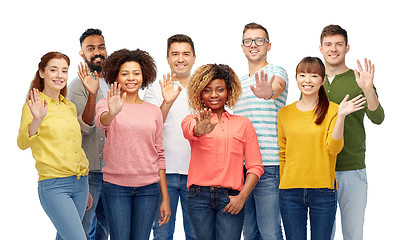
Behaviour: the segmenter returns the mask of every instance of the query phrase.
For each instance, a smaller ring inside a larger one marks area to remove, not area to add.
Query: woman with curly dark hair
[[[226,111],[225,106],[232,108],[235,104],[241,92],[240,82],[234,71],[227,65],[208,64],[198,68],[192,76],[188,85],[188,93],[190,106],[200,114],[188,115],[182,122],[184,137],[189,140],[191,147],[191,158],[189,168],[187,185],[189,189],[188,211],[197,239],[240,239],[244,216],[244,204],[248,196],[256,184],[263,172],[263,166],[256,133],[252,124],[246,117],[232,115]],[[244,164],[247,171],[244,182]]]
[[[103,72],[106,82],[111,85],[107,98],[100,100],[96,107],[96,117],[95,122],[98,127],[105,130],[106,140],[104,151],[105,163],[104,172],[103,198],[112,240],[117,239],[148,239],[159,202],[160,190],[162,197],[162,203],[160,209],[160,224],[168,223],[170,215],[170,210],[165,171],[165,160],[163,152],[162,139],[163,121],[160,109],[156,106],[143,101],[139,96],[139,90],[144,88],[156,79],[156,66],[152,57],[146,52],[138,49],[133,51],[122,49],[111,54],[103,65]]]

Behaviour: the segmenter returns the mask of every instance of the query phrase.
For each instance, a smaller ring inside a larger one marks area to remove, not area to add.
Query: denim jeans
[[[280,207],[285,234],[288,240],[303,240],[307,239],[307,218],[308,212],[310,218],[311,240],[328,240],[331,238],[333,226],[335,219],[337,203],[337,195],[336,190],[332,189],[322,188],[311,189],[303,188],[298,188],[294,189],[280,189]]]
[[[229,197],[238,195],[239,191],[227,188],[207,187],[192,185],[189,190],[188,209],[189,214],[195,233],[197,240],[227,240],[240,239],[243,224],[244,212],[244,208],[237,214],[231,214],[227,212],[223,213],[222,211],[226,205],[230,202]]]
[[[367,203],[367,191],[368,187],[366,169],[359,169],[361,170],[345,171],[336,171],[336,176],[338,187],[338,203],[340,211],[342,230],[344,240],[363,240],[363,228],[365,217],[365,211]],[[332,239],[334,239],[335,229],[335,224],[334,226]]]
[[[83,226],[87,236],[87,239],[96,240],[108,240],[108,228],[101,197],[103,181],[103,173],[94,172],[90,172],[88,176],[89,188],[90,193],[93,199],[93,203],[91,208],[85,212],[83,220]]]
[[[264,166],[264,173],[247,199],[245,205],[245,213],[243,233],[245,240],[282,240],[283,238],[281,224],[281,217],[279,207],[279,166]]]
[[[81,177],[77,180],[77,176],[70,176],[70,177],[46,179],[38,182],[38,193],[41,205],[54,225],[58,233],[57,234],[56,239],[71,240],[86,240],[86,236],[82,225],[82,221],[87,204],[89,188],[88,187],[88,180],[87,176]]]
[[[110,234],[110,240],[127,240],[136,239],[145,240],[149,239],[150,234],[153,222],[155,216],[159,201],[160,187],[159,183],[156,183],[140,187],[129,187],[112,184],[104,181],[103,186],[103,197],[104,209],[106,213]]]
[[[182,211],[183,219],[183,225],[185,233],[186,240],[196,240],[195,236],[189,216],[187,207],[188,197],[187,179],[188,175],[176,174],[166,174],[168,190],[170,201],[171,216],[168,223],[163,225],[159,226],[158,221],[160,218],[160,213],[158,208],[154,222],[153,226],[153,230],[154,240],[172,240],[175,229],[176,215],[177,211],[178,201],[180,199]],[[160,194],[159,207],[162,201]]]

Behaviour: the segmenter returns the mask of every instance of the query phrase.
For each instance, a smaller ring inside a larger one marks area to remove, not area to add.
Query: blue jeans
[[[227,212],[223,213],[222,211],[226,205],[230,202],[229,197],[238,195],[239,191],[227,188],[207,187],[192,185],[189,190],[188,209],[189,214],[195,233],[197,240],[227,240],[240,239],[243,224],[244,212],[244,208],[237,214],[231,214]]]
[[[87,176],[81,177],[77,180],[77,176],[70,176],[70,177],[46,179],[38,182],[38,193],[41,205],[57,230],[57,234],[56,239],[71,240],[86,240],[86,236],[82,225],[82,221],[87,204],[89,188],[88,187],[88,180]]]
[[[108,232],[107,223],[103,207],[101,195],[102,191],[103,179],[103,173],[90,172],[88,176],[89,188],[90,193],[93,199],[93,203],[91,208],[85,212],[84,218],[82,223],[88,239],[95,240],[93,239],[100,240],[108,240]]]
[[[336,171],[336,176],[338,187],[338,203],[341,215],[341,219],[342,231],[344,240],[363,240],[363,228],[365,217],[365,211],[367,203],[367,191],[368,187],[367,180],[366,169],[359,169],[361,170],[345,171]],[[332,239],[334,239],[335,229],[335,224],[334,226]]]
[[[106,213],[110,234],[110,240],[127,240],[136,239],[145,240],[149,238],[153,222],[155,216],[159,201],[160,187],[159,183],[156,183],[140,187],[129,187],[112,184],[113,183],[103,182],[103,197],[104,209]]]
[[[176,174],[166,174],[168,191],[169,195],[170,201],[171,216],[168,223],[163,225],[159,226],[158,221],[160,218],[160,213],[158,208],[154,222],[153,227],[153,234],[155,240],[172,240],[175,229],[176,213],[177,211],[178,201],[180,198],[183,217],[183,225],[185,233],[186,240],[196,240],[195,236],[189,216],[187,207],[188,197],[187,179],[188,175]],[[159,207],[162,201],[160,194]]]
[[[245,240],[282,240],[283,238],[281,224],[281,217],[279,207],[279,166],[264,166],[264,173],[247,199],[245,205],[245,213],[243,233]]]
[[[288,240],[302,240],[307,239],[307,216],[309,211],[311,234],[311,240],[330,240],[335,219],[337,203],[337,195],[336,190],[324,188],[311,189],[301,188],[297,188],[295,189],[281,189],[279,194],[280,198],[280,207],[285,234]]]

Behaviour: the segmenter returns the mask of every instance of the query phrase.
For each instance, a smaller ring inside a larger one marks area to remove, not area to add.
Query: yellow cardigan
[[[338,111],[338,105],[334,103],[330,102],[329,108],[323,122],[319,125],[314,124],[315,117],[314,110],[302,112],[296,106],[295,102],[279,110],[278,121],[278,141],[280,149],[280,182],[279,189],[302,188],[325,188],[334,189],[336,157],[343,147],[343,139],[339,140],[333,140],[332,134],[335,124]]]
[[[39,181],[46,179],[66,177],[75,175],[78,177],[88,175],[88,166],[89,164],[83,149],[81,148],[82,139],[80,127],[78,120],[75,106],[72,102],[65,100],[62,95],[59,96],[60,104],[55,100],[40,92],[40,96],[43,104],[45,98],[48,103],[48,109],[47,114],[41,123],[37,134],[29,137],[28,128],[33,118],[27,103],[23,107],[21,119],[21,123],[17,140],[17,143],[20,149],[24,150],[30,147],[32,151],[33,156],[36,161],[36,167],[38,171]]]

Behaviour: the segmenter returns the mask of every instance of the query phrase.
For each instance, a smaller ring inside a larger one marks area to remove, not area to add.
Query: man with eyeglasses
[[[268,63],[267,58],[267,53],[272,48],[266,28],[256,23],[249,23],[244,27],[242,43],[241,47],[248,61],[249,73],[240,79],[242,86],[242,95],[237,105],[234,109],[234,114],[244,116],[249,118],[254,126],[258,137],[264,168],[264,172],[254,189],[248,197],[245,203],[245,213],[243,233],[245,239],[283,239],[281,225],[281,219],[279,205],[279,151],[277,131],[277,121],[278,111],[286,104],[287,94],[288,79],[286,71],[281,67]]]

